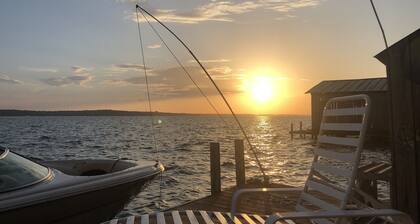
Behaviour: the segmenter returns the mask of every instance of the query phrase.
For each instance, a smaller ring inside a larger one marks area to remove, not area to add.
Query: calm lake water
[[[164,163],[166,170],[161,178],[157,178],[141,193],[132,201],[120,215],[145,213],[181,204],[210,194],[209,159],[209,142],[221,142],[222,179],[223,187],[233,186],[235,182],[234,169],[234,154],[233,143],[234,139],[242,138],[240,133],[231,117],[224,117],[226,123],[221,121],[217,116],[163,116],[155,117],[155,130],[158,152],[154,149],[149,117],[142,116],[100,117],[82,117],[0,117],[0,144],[26,156],[47,160],[62,159],[108,158],[119,158],[131,160],[143,159],[154,160],[158,157]],[[312,158],[312,147],[309,138],[291,140],[289,135],[290,123],[294,122],[296,127],[299,121],[303,121],[305,128],[310,126],[310,117],[304,116],[241,116],[240,118],[252,141],[258,150],[259,157],[267,171],[271,181],[300,187],[305,181]],[[254,159],[249,152],[246,152],[246,167],[247,177],[262,178]],[[388,159],[389,155],[379,150],[371,151],[365,150],[363,154],[365,159],[380,161]],[[385,192],[388,186],[384,186]]]

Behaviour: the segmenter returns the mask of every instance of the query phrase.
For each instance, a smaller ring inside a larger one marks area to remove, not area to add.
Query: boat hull
[[[15,209],[0,213],[0,217],[1,223],[9,224],[18,223],[57,223],[61,224],[76,223],[99,223],[113,218],[117,213],[123,209],[125,205],[143,189],[147,183],[157,175],[153,175],[107,188],[93,190],[76,195],[61,198],[50,201]]]

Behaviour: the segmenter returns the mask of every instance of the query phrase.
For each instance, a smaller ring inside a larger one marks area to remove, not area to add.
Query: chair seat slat
[[[147,214],[143,215],[141,215],[141,224],[149,224],[149,215]]]
[[[359,139],[357,138],[353,138],[337,137],[322,135],[321,134],[318,138],[318,142],[321,143],[337,145],[347,146],[351,146],[355,147],[358,146],[359,142]]]
[[[362,128],[362,124],[360,123],[324,123],[324,121],[321,125],[321,129],[323,130],[340,131],[360,131]]]
[[[251,218],[246,214],[241,214],[242,217],[250,224],[257,224],[251,219],[253,218]]]
[[[366,108],[364,107],[356,107],[354,108],[346,108],[334,109],[330,109],[324,110],[323,115],[326,116],[347,116],[358,115],[362,115],[366,112]]]
[[[126,218],[126,224],[134,224],[135,220],[135,216],[130,216]]]
[[[213,212],[213,213],[217,218],[220,222],[222,224],[227,224],[227,221],[223,215],[219,212]]]
[[[213,222],[206,211],[199,211],[202,217],[206,224],[213,224]]]
[[[265,222],[265,221],[261,216],[257,215],[254,215],[252,216],[262,224],[266,223]]]
[[[156,215],[157,224],[165,224],[166,222],[165,223],[165,218],[164,213],[160,212],[159,211]]]
[[[227,222],[231,223],[230,220],[234,222],[233,223],[237,224],[241,224],[243,223],[239,220],[240,219],[236,217],[238,216],[232,217],[231,213],[224,213],[229,217],[229,221]]]
[[[172,211],[171,214],[172,214],[173,222],[175,224],[182,224],[182,221],[180,215],[178,211]]]
[[[194,212],[190,210],[186,210],[186,213],[189,220],[191,224],[199,224],[198,220],[197,219],[194,214]]]

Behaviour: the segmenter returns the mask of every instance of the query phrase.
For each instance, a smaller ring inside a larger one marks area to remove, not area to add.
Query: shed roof
[[[349,93],[372,92],[382,92],[388,90],[387,82],[387,78],[371,78],[367,79],[363,79],[341,80],[331,80],[323,81],[318,84],[310,89],[306,93],[316,94],[337,93]]]
[[[410,44],[414,40],[420,38],[420,29],[417,29],[417,30],[407,36],[395,43],[390,46],[389,47],[389,48],[384,50],[375,56],[378,60],[385,64],[385,65],[389,63],[388,60],[388,51],[396,50],[399,48],[403,49],[406,46]]]

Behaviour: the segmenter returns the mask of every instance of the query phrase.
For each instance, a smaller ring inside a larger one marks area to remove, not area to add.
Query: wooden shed
[[[371,115],[368,132],[367,134],[369,140],[375,140],[376,143],[380,141],[387,145],[389,136],[388,110],[389,112],[387,93],[388,87],[386,78],[370,78],[368,79],[336,80],[323,81],[316,85],[306,92],[311,94],[311,107],[312,129],[314,136],[318,135],[323,109],[327,101],[331,98],[335,97],[359,94],[367,94],[371,99],[372,106]]]
[[[391,186],[393,207],[399,210],[406,212],[411,215],[415,223],[420,223],[420,28],[414,32],[391,46],[377,55],[376,58],[386,65],[387,71],[388,81],[390,89],[390,99],[392,119],[392,148],[391,146],[393,180]]]

